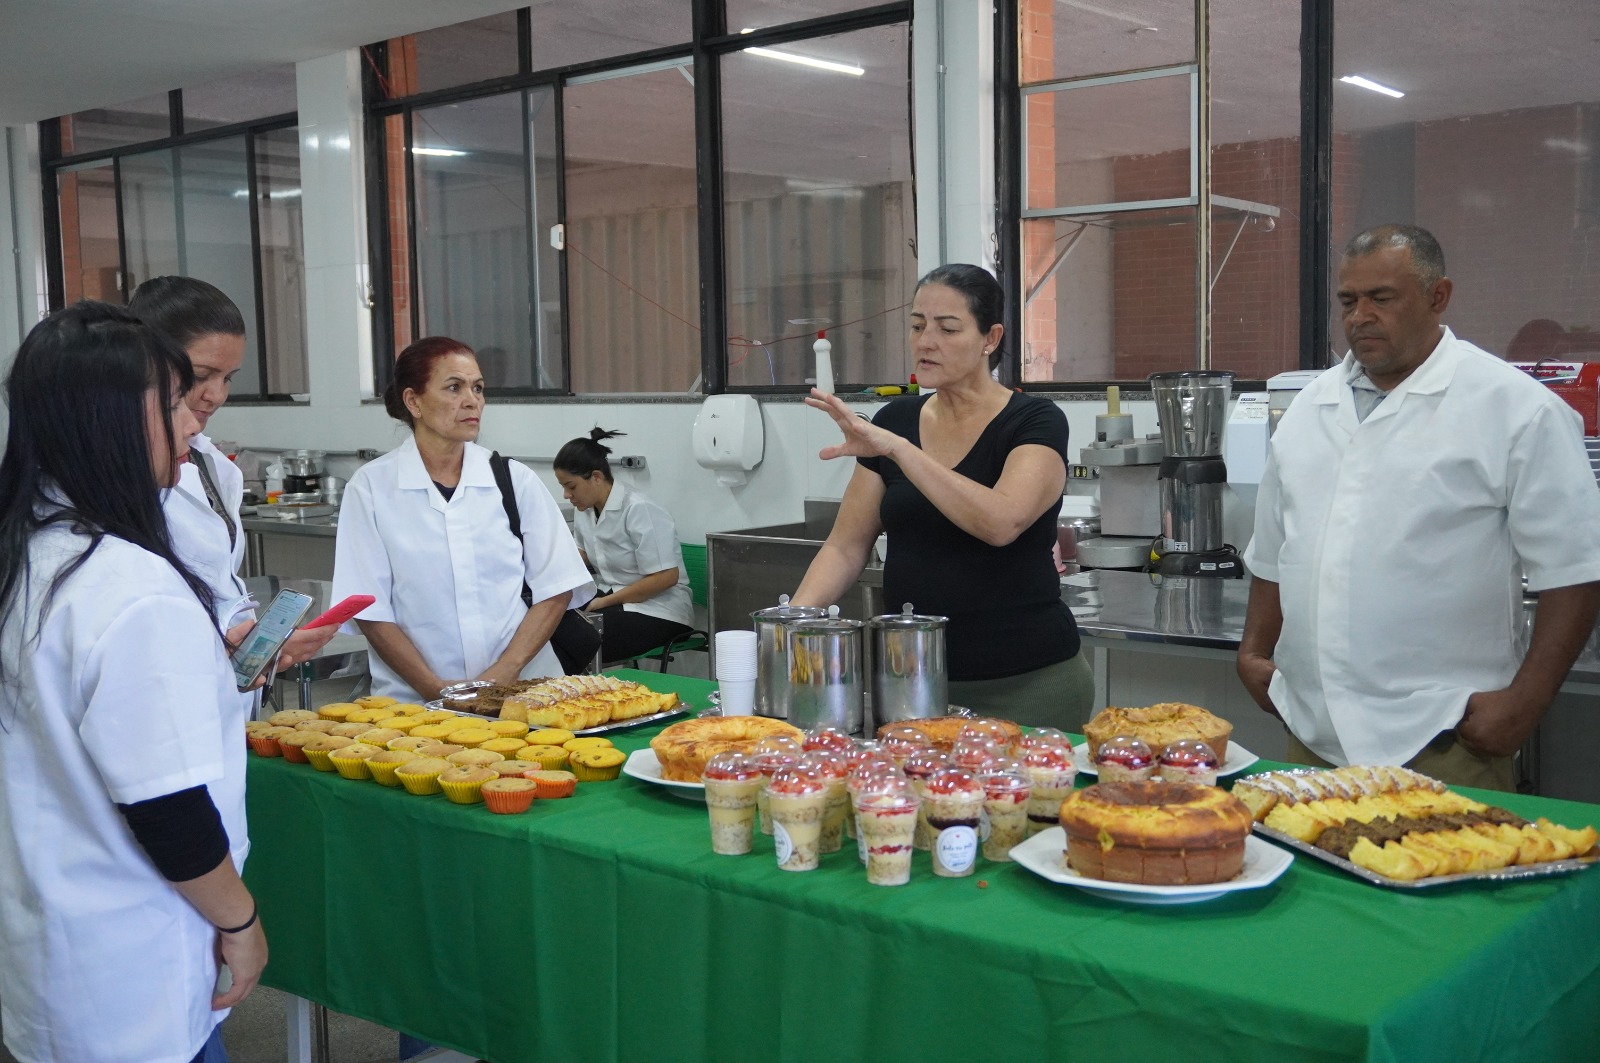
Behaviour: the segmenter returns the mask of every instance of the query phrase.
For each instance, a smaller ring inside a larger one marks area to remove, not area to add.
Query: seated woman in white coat
[[[485,406],[483,380],[472,350],[454,339],[431,337],[413,343],[398,357],[384,401],[389,414],[412,429],[411,437],[394,450],[359,469],[346,486],[336,541],[334,598],[367,593],[376,599],[357,622],[372,647],[373,692],[407,701],[436,700],[442,687],[468,680],[504,681],[564,672],[548,642],[564,611],[587,604],[595,588],[554,500],[532,471],[516,461],[508,465],[521,525],[521,542],[513,535],[487,450],[476,443]]]
[[[235,303],[216,286],[197,278],[165,276],[144,281],[133,293],[127,309],[142,321],[167,334],[189,357],[195,379],[184,400],[202,429],[193,439],[177,485],[163,496],[163,504],[174,549],[187,568],[205,582],[214,595],[216,615],[224,630],[255,618],[254,606],[238,573],[247,547],[239,516],[243,495],[243,473],[205,434],[211,418],[228,400],[231,382],[242,367],[245,355],[245,320]],[[337,633],[335,625],[296,631],[285,645],[280,670],[295,661],[308,659]],[[254,710],[258,695],[253,692],[243,695]]]
[[[160,495],[175,484],[198,424],[182,401],[193,375],[181,348],[119,307],[80,302],[35,325],[18,351],[6,384],[11,420],[0,475],[0,952],[5,1045],[22,1063],[188,1063],[221,1058],[216,1024],[254,987],[267,958],[266,939],[237,867],[245,846],[245,717],[207,586],[180,561],[171,544]],[[231,989],[219,980],[219,958],[231,972]]]
[[[587,438],[576,438],[565,443],[554,459],[553,470],[566,498],[578,510],[573,527],[585,560],[597,573],[602,589],[588,607],[602,614],[602,661],[633,659],[690,631],[693,623],[692,597],[674,522],[667,510],[627,484],[616,484],[607,456],[611,451],[601,441],[625,434],[595,428]]]

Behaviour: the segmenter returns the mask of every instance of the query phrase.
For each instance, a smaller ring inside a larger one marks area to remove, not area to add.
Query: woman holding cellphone
[[[0,954],[17,960],[0,966],[6,1045],[23,1063],[70,1060],[76,1063],[194,1063],[222,1058],[217,1023],[255,987],[268,954],[253,899],[237,874],[244,838],[245,715],[207,585],[177,555],[162,507],[162,493],[176,484],[200,424],[182,400],[194,381],[180,347],[121,308],[85,302],[55,313],[31,330],[18,352],[5,385],[11,417],[0,473],[0,896]]]

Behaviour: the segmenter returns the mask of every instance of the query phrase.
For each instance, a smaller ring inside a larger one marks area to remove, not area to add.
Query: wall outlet
[[[642,470],[646,468],[646,458],[642,456],[624,456],[619,459],[619,463],[623,468],[633,470]]]

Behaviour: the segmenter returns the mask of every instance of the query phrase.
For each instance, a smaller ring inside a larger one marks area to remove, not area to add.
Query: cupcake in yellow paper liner
[[[538,745],[561,746],[577,737],[571,731],[557,728],[545,728],[531,731],[524,739],[529,745]]]
[[[525,761],[518,759],[513,760],[501,760],[486,765],[503,777],[520,777],[533,770],[541,770],[541,766],[536,762]]]
[[[495,762],[505,760],[504,756],[496,752],[477,748],[475,749],[464,749],[450,754],[445,757],[453,766],[487,766]]]
[[[485,783],[499,777],[493,770],[482,766],[459,766],[448,769],[439,775],[438,784],[449,801],[459,804],[474,804],[482,801],[482,789]]]
[[[353,743],[330,752],[330,759],[336,771],[344,778],[357,781],[371,779],[367,759],[384,751],[380,747],[359,743]]]
[[[424,796],[440,792],[439,776],[443,772],[452,768],[448,761],[441,758],[424,757],[402,765],[397,769],[396,774],[404,788],[413,795]]]
[[[569,762],[571,770],[580,781],[603,781],[616,779],[626,758],[622,751],[609,747],[581,749],[570,752]]]
[[[483,782],[481,790],[482,800],[490,812],[498,814],[515,814],[527,811],[537,795],[537,784],[531,780],[516,776],[503,776]]]
[[[331,760],[331,753],[349,744],[349,740],[319,733],[314,735],[313,739],[303,744],[301,749],[310,764],[319,771],[332,772],[336,770]]]
[[[346,722],[358,722],[374,725],[377,720],[385,718],[391,715],[386,708],[358,708],[348,713],[345,718]]]
[[[563,770],[568,766],[569,752],[561,746],[539,745],[530,745],[524,747],[516,756],[521,760],[535,761],[542,768],[549,770]]]
[[[437,740],[433,740],[418,748],[418,752],[430,757],[447,758],[453,754],[463,751],[466,747],[455,744]]]
[[[353,699],[353,703],[364,709],[379,709],[398,704],[398,699],[392,697],[375,695],[367,695]]]
[[[422,759],[416,752],[396,750],[382,750],[367,759],[366,764],[373,781],[388,787],[399,787],[401,783],[397,775],[397,770],[406,764]]]
[[[368,724],[343,722],[335,724],[325,732],[335,736],[348,738],[354,741],[362,734],[372,729]]]
[[[302,720],[294,725],[295,729],[311,731],[319,733],[328,733],[339,725],[332,720],[318,719]]]
[[[415,717],[423,715],[429,711],[424,705],[413,703],[396,703],[386,707],[393,716]]]
[[[493,732],[477,726],[456,729],[447,736],[447,741],[470,748],[476,747],[496,737]]]
[[[319,707],[316,711],[319,717],[336,722],[344,722],[350,712],[356,711],[359,707],[353,703],[347,702],[334,702]]]
[[[434,740],[445,740],[453,731],[461,729],[460,725],[446,722],[431,723],[421,724],[411,729],[410,734],[416,737]]]
[[[284,759],[292,763],[305,764],[310,762],[303,748],[306,744],[325,737],[316,732],[301,731],[293,728],[284,728],[288,733],[279,735],[277,740]]]
[[[393,739],[386,743],[386,748],[393,751],[418,752],[425,747],[434,744],[436,740],[411,735]]]
[[[477,748],[498,753],[508,758],[526,746],[520,738],[496,737],[480,744]]]
[[[527,724],[520,721],[507,719],[494,719],[483,724],[485,728],[495,733],[497,737],[522,739],[525,743],[524,736],[528,734],[529,729]]]
[[[570,797],[576,791],[577,777],[569,771],[549,770],[529,771],[525,776],[537,785],[537,796],[541,799],[556,799]]]
[[[598,736],[583,736],[570,739],[563,743],[563,747],[572,752],[585,749],[614,747],[609,739]]]
[[[399,730],[405,733],[409,733],[421,723],[413,716],[390,716],[376,721],[375,727]]]
[[[307,710],[296,709],[294,710],[281,710],[272,714],[268,719],[269,723],[275,726],[294,726],[300,722],[317,718],[317,713]]]

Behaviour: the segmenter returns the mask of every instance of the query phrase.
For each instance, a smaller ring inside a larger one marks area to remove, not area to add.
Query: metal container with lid
[[[1164,453],[1168,458],[1190,458],[1220,456],[1234,373],[1226,371],[1176,371],[1151,374],[1149,381],[1156,406]]]
[[[872,656],[871,690],[875,725],[945,715],[948,709],[948,684],[946,650],[946,629],[949,619],[943,616],[916,614],[911,603],[906,603],[900,613],[874,617],[867,623],[871,632]]]
[[[787,625],[793,621],[827,617],[827,609],[811,606],[791,606],[787,595],[782,595],[779,605],[753,611],[750,615],[757,635],[757,677],[754,707],[755,714],[788,719],[790,656]]]
[[[805,730],[824,727],[833,727],[850,734],[862,730],[864,685],[862,642],[863,622],[838,618],[836,605],[826,617],[799,619],[787,622],[789,656],[788,689],[788,723]]]

